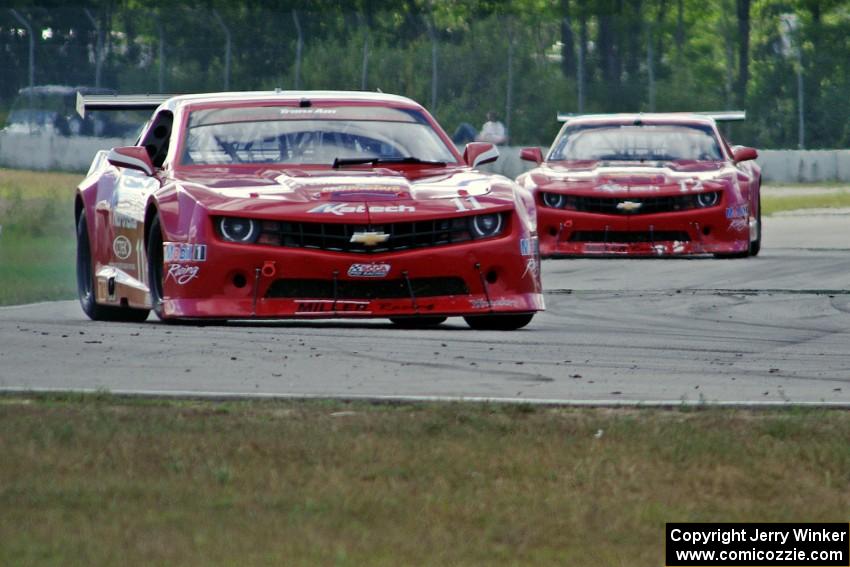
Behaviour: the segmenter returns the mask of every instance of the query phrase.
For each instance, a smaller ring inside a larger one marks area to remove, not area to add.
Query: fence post
[[[103,55],[103,40],[102,29],[100,21],[94,17],[88,8],[84,8],[84,12],[89,20],[95,28],[96,34],[95,68],[95,87],[100,87],[101,83]]]
[[[511,123],[513,91],[513,61],[514,39],[514,32],[513,19],[508,16],[507,27],[508,48],[507,55],[507,75],[506,94],[505,117],[505,126],[507,135],[511,136]]]
[[[293,21],[295,25],[297,34],[296,53],[294,85],[294,90],[300,90],[300,85],[301,65],[303,45],[303,34],[298,15],[296,10],[293,7],[292,12]]]
[[[231,34],[229,29],[220,16],[217,10],[213,9],[212,12],[213,16],[225,35],[225,57],[224,80],[224,90],[229,92],[230,86],[231,49]]]
[[[430,110],[433,112],[437,105],[438,81],[438,45],[433,22],[426,16],[424,16],[427,31],[431,44],[431,60],[432,66],[431,89],[431,95]]]
[[[361,26],[364,30],[363,50],[361,72],[361,90],[363,91],[367,90],[368,67],[369,47],[369,24],[362,14],[358,12],[357,17]]]
[[[29,106],[31,110],[33,106],[34,71],[35,69],[34,54],[34,39],[32,27],[29,22],[14,9],[10,9],[11,13],[20,24],[24,26],[27,31],[29,43]],[[32,134],[32,122],[31,117],[28,122],[30,131]]]

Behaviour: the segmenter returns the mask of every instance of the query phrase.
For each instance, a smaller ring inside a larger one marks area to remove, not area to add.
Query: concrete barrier
[[[759,157],[756,161],[761,167],[764,182],[781,183],[831,182],[850,182],[850,150],[759,150]],[[499,161],[481,168],[513,178],[533,167],[533,164],[519,160],[519,147],[499,146],[500,156]]]
[[[68,137],[45,134],[30,135],[4,132],[0,132],[0,166],[9,168],[39,170],[57,170],[79,172],[86,172],[97,151],[119,146],[132,145],[136,139],[84,137]]]
[[[59,170],[85,172],[97,150],[134,144],[135,139],[81,137],[73,138],[59,136],[14,134],[0,131],[0,166],[9,168],[43,170]],[[761,165],[764,181],[776,183],[816,182],[850,182],[850,150],[760,150],[757,162]],[[534,166],[519,159],[520,146],[499,146],[500,156],[499,161],[481,168],[513,178]]]

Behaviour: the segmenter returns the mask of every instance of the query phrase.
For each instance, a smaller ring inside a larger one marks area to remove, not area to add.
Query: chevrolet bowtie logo
[[[636,211],[642,207],[642,203],[640,202],[628,201],[624,201],[617,204],[617,209],[621,211],[628,212]]]
[[[353,243],[363,244],[365,246],[374,246],[380,243],[386,242],[389,239],[390,235],[382,232],[367,231],[369,232],[355,232],[351,237],[350,242]]]

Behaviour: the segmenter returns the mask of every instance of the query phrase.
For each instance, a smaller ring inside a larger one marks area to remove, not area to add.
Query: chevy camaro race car
[[[758,156],[756,150],[746,147],[730,147],[717,129],[717,120],[743,120],[744,112],[697,114],[630,114],[560,117],[565,123],[544,160],[540,148],[523,148],[521,158],[539,165],[516,179],[520,185],[534,192],[537,205],[541,255],[666,255],[713,254],[718,257],[741,257],[758,255],[761,240],[760,169],[752,160]]]
[[[540,281],[535,209],[532,195],[505,177],[479,172],[473,168],[499,156],[493,145],[471,142],[462,156],[430,114],[410,99],[378,93],[277,91],[173,96],[80,96],[78,110],[145,109],[155,110],[136,145],[99,152],[77,192],[75,207],[78,244],[78,290],[83,310],[91,319],[144,320],[152,309],[163,320],[384,317],[402,326],[435,326],[450,316],[463,316],[472,328],[509,330],[525,326],[544,305]]]

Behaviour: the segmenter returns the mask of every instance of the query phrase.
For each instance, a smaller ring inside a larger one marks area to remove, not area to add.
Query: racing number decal
[[[457,211],[461,212],[469,210],[479,210],[485,208],[477,200],[474,196],[468,196],[464,198],[457,197],[450,200],[456,205]],[[464,199],[467,202],[464,205]]]

